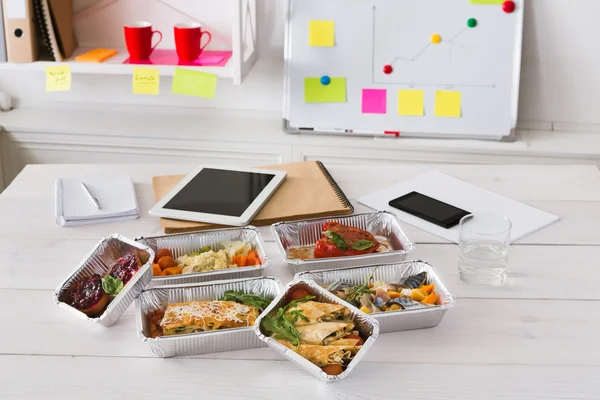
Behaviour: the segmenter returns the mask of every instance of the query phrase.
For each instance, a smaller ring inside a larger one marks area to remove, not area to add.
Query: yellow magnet
[[[441,43],[442,39],[440,35],[438,34],[433,34],[431,37],[431,43],[436,44],[437,44]]]

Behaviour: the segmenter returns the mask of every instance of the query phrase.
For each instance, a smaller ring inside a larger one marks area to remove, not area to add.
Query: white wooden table
[[[505,286],[493,290],[464,286],[456,277],[457,246],[411,226],[404,227],[418,247],[414,257],[434,263],[451,292],[460,299],[436,328],[381,335],[360,364],[346,380],[333,384],[323,384],[268,348],[171,359],[157,359],[136,335],[133,305],[112,328],[104,328],[81,321],[52,304],[52,292],[100,238],[116,232],[131,238],[162,233],[158,220],[147,216],[147,210],[154,204],[151,176],[189,172],[193,165],[29,165],[0,197],[0,398],[79,398],[144,399],[207,398],[276,399],[299,398],[355,399],[378,398],[429,399],[600,399],[600,310],[600,172],[592,166],[461,166],[347,167],[328,165],[332,174],[351,199],[432,168],[561,216],[563,220],[514,244],[509,251],[510,278]],[[127,172],[133,175],[143,217],[136,221],[62,229],[54,223],[54,180],[59,177],[83,177],[112,171]],[[269,254],[276,259],[268,274],[278,276],[285,284],[292,276],[279,259],[268,229],[263,229]],[[357,204],[356,213],[368,210]]]

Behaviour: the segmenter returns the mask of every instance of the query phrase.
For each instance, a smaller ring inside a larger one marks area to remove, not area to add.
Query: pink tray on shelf
[[[188,62],[186,61],[180,61],[175,50],[165,49],[156,49],[150,57],[150,60],[146,61],[132,61],[128,58],[122,63],[127,64],[154,65],[172,65],[195,66],[210,66],[221,67],[226,65],[232,54],[232,51],[211,51],[205,50],[196,60]]]

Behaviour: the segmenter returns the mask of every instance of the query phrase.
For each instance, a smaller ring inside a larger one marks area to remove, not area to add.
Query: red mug
[[[137,21],[125,25],[124,29],[127,48],[130,55],[130,59],[133,61],[144,61],[149,59],[154,50],[162,40],[162,33],[159,31],[152,31],[152,25],[150,22],[142,21]],[[152,47],[152,39],[154,34],[159,34],[159,41]]]
[[[210,42],[213,39],[209,31],[202,31],[200,23],[181,23],[174,26],[174,30],[176,49],[179,59],[183,61],[192,61],[198,58],[204,49]],[[204,35],[208,35],[208,40],[202,47],[201,41]]]

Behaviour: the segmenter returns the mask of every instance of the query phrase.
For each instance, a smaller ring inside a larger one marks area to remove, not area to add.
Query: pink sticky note
[[[386,108],[387,91],[384,89],[363,89],[362,94],[362,113],[367,114],[385,114],[387,107]]]

